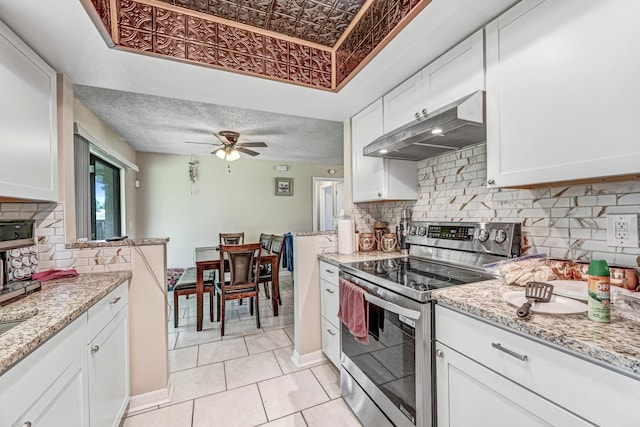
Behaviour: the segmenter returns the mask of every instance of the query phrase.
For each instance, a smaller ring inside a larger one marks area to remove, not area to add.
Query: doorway
[[[344,178],[339,178],[313,177],[313,231],[336,230],[336,218],[341,215],[344,215],[345,208],[344,191]]]

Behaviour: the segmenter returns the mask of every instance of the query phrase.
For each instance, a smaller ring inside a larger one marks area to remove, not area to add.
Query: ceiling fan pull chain
[[[229,164],[227,164],[228,169],[228,173],[231,173],[231,169]]]

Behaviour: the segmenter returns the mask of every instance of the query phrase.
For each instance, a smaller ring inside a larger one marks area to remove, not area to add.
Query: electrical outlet
[[[639,248],[638,222],[638,214],[607,214],[607,242],[608,246],[625,247]]]

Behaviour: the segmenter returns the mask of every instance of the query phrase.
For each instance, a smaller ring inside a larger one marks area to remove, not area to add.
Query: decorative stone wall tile
[[[162,35],[184,39],[186,32],[186,27],[187,15],[180,13],[159,8],[154,8],[155,15],[154,22],[154,30],[158,35]]]
[[[119,27],[123,26],[139,30],[150,32],[154,30],[153,25],[153,7],[148,5],[129,0],[119,0]]]
[[[260,34],[237,28],[220,24],[218,26],[218,48],[249,55],[257,55],[264,49],[264,37]]]
[[[176,58],[186,59],[186,45],[184,39],[168,37],[158,34],[155,35],[154,52],[160,54]]]
[[[265,74],[270,77],[273,77],[281,79],[288,79],[289,72],[288,71],[288,65],[287,63],[272,61],[265,61]]]
[[[187,59],[195,61],[200,63],[212,65],[217,65],[217,50],[215,47],[205,44],[186,42],[186,49]]]
[[[189,16],[187,20],[187,34],[186,36],[189,42],[193,42],[195,44],[204,44],[212,46],[218,46],[217,35],[217,23],[196,17]]]
[[[153,52],[153,36],[151,32],[143,31],[128,27],[120,26],[119,42],[120,46],[134,49],[145,52]]]

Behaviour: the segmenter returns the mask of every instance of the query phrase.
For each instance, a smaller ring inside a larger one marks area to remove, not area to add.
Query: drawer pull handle
[[[328,293],[333,294],[336,292],[330,289],[325,289]]]
[[[331,335],[334,336],[336,335],[332,330],[328,329],[327,328],[327,332]]]
[[[330,274],[334,274],[335,272],[333,270],[325,269],[326,272]]]
[[[115,298],[108,303],[110,304],[115,304],[121,300],[121,297],[119,296]]]
[[[528,358],[527,355],[523,355],[515,352],[504,347],[499,343],[491,343],[492,347],[505,353],[522,361],[527,361]]]
[[[93,354],[94,353],[97,353],[100,349],[101,348],[97,345],[94,345],[91,350]]]

